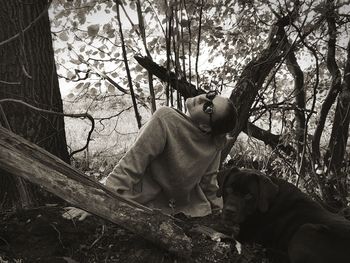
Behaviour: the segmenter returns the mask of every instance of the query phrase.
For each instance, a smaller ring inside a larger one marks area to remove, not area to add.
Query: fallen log
[[[35,184],[39,185],[75,206],[85,210],[91,213],[121,226],[135,233],[180,257],[190,258],[192,248],[191,238],[187,236],[181,227],[175,223],[174,219],[170,216],[125,199],[119,196],[101,184],[84,175],[84,174],[38,146],[13,133],[0,126],[0,170],[4,170],[15,176],[19,176]]]

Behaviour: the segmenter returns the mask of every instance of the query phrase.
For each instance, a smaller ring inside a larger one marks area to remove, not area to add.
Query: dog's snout
[[[225,206],[224,204],[223,215],[223,219],[225,220],[232,221],[236,222],[238,220],[239,214],[239,208],[238,210],[237,206],[230,204],[226,204]]]

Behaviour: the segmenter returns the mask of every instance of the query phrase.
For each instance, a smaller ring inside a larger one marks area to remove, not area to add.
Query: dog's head
[[[218,197],[222,196],[224,204],[223,211],[223,219],[226,224],[240,224],[250,215],[257,211],[259,211],[263,213],[267,211],[271,202],[278,192],[279,187],[275,184],[264,174],[256,170],[248,169],[238,169],[237,167],[233,167],[224,172],[218,174],[219,189],[217,193]]]

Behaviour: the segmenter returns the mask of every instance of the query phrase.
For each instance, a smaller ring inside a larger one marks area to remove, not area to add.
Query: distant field
[[[103,161],[115,164],[128,148],[132,145],[136,138],[138,131],[137,125],[133,109],[123,111],[120,115],[113,117],[122,111],[122,110],[131,106],[130,102],[123,103],[113,102],[115,103],[96,101],[89,99],[83,99],[72,102],[64,99],[64,111],[67,113],[83,113],[87,112],[95,118],[95,128],[92,134],[88,149],[74,155],[74,159],[87,162],[89,167],[93,169],[94,164],[99,158],[99,162]],[[70,152],[80,149],[86,144],[87,137],[91,128],[91,122],[87,119],[82,119],[65,117],[65,126],[68,146]],[[142,124],[149,119],[150,113],[146,110],[141,108]],[[100,118],[108,118],[103,120]]]

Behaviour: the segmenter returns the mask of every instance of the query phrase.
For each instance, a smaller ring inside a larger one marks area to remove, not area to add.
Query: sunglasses
[[[214,106],[213,102],[212,102],[214,98],[218,95],[218,92],[216,91],[210,91],[206,93],[206,98],[210,100],[208,101],[206,101],[203,105],[203,112],[207,114],[209,114],[210,120],[210,125],[212,128],[212,115],[214,111]]]

